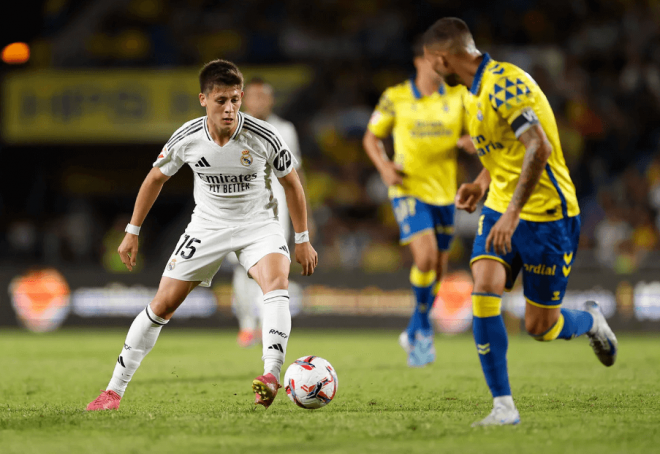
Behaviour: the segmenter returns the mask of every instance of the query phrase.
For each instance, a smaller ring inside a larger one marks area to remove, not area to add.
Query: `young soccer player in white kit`
[[[295,159],[277,131],[269,124],[239,112],[243,94],[243,76],[235,64],[223,60],[216,60],[206,64],[200,72],[200,102],[208,115],[183,124],[166,144],[140,188],[131,221],[126,228],[127,233],[118,251],[124,264],[131,270],[136,263],[140,227],[165,182],[187,163],[195,173],[194,196],[196,204],[191,220],[166,266],[155,298],[136,318],[130,328],[107,389],[87,406],[87,410],[117,409],[129,382],[145,356],[153,348],[161,330],[188,295],[198,285],[208,287],[226,255],[235,252],[240,264],[259,285],[264,295],[262,332],[264,373],[253,380],[255,403],[267,407],[271,405],[280,387],[279,378],[291,329],[291,319],[288,304],[289,251],[277,214],[277,203],[267,183],[272,172],[283,186],[295,233],[295,258],[303,266],[303,275],[312,275],[318,262],[317,254],[309,242],[305,196],[294,165]]]

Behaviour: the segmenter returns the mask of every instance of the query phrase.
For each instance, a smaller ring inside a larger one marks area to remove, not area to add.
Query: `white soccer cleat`
[[[594,301],[586,301],[585,308],[593,317],[594,322],[592,327],[587,334],[590,339],[590,344],[601,363],[608,367],[613,365],[616,359],[618,348],[618,343],[616,338],[600,309],[599,305]]]
[[[512,425],[516,425],[520,423],[520,415],[513,402],[511,396],[504,396],[493,399],[495,400],[493,409],[489,415],[483,419],[472,424],[472,427],[493,426]]]
[[[412,343],[408,356],[408,367],[423,367],[434,362],[435,361],[436,353],[434,345],[434,335],[432,330],[424,331],[420,330],[415,333],[414,345]]]
[[[412,347],[410,343],[409,338],[407,331],[403,331],[400,335],[398,341],[399,345],[403,348],[406,353],[406,354],[410,354]]]

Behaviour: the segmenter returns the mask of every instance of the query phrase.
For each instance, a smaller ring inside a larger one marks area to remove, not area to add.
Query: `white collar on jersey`
[[[237,126],[234,132],[230,138],[230,141],[236,139],[242,129],[244,122],[244,114],[239,111],[237,114]],[[207,116],[205,116],[203,121],[204,129],[207,139],[211,142],[215,143],[211,137],[208,129]]]

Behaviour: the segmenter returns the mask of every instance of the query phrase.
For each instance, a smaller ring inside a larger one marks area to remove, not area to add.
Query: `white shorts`
[[[271,253],[279,253],[290,259],[288,247],[280,223],[276,220],[267,221],[236,227],[213,229],[191,222],[180,239],[163,273],[164,276],[184,281],[201,281],[200,286],[209,287],[223,260],[228,253],[235,252],[239,262],[245,270],[249,270],[262,258]]]

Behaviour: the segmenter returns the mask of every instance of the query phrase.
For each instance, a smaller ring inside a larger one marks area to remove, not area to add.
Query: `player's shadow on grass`
[[[140,380],[140,383],[147,384],[163,384],[186,383],[192,383],[196,384],[217,382],[240,381],[251,381],[254,377],[254,373],[249,374],[227,374],[223,375],[221,374],[209,376],[180,377],[175,374],[170,374],[158,378],[146,379]]]

